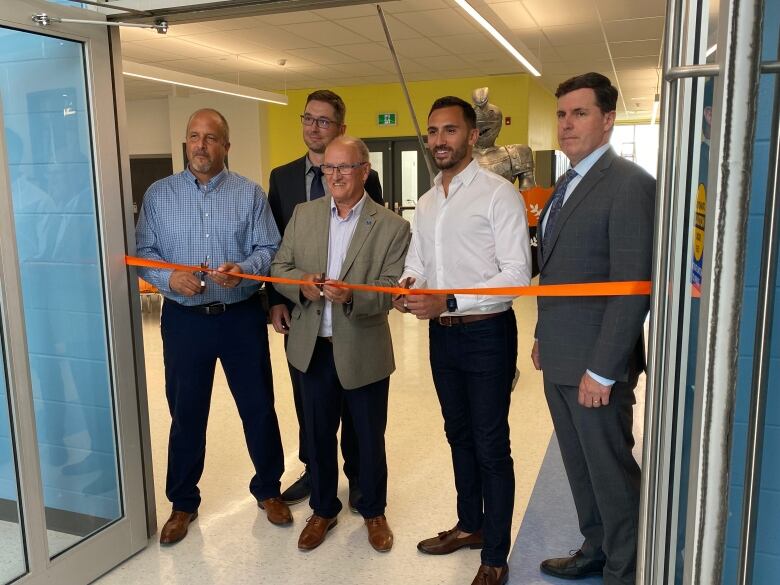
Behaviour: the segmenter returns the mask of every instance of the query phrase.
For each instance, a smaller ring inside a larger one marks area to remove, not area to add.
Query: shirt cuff
[[[606,386],[612,386],[616,380],[609,379],[601,376],[595,373],[588,369],[586,371],[589,376],[594,380],[600,384]]]

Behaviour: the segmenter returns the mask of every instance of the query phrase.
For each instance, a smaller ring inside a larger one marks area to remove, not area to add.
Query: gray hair
[[[366,163],[370,162],[369,150],[365,142],[358,138],[343,135],[334,139],[328,146],[329,147],[333,144],[342,144],[353,147],[357,152],[361,162]]]

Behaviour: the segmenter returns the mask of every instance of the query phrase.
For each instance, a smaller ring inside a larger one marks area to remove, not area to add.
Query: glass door
[[[22,583],[87,583],[129,557],[146,545],[146,523],[129,287],[122,260],[125,250],[122,195],[120,186],[109,31],[96,13],[39,2],[11,1],[4,2],[0,25],[0,299],[3,308],[2,339],[7,350],[8,390],[0,399],[6,418],[0,417],[0,448],[10,456],[0,462],[0,521],[12,518],[16,501],[17,546],[1,548],[20,551],[19,560],[6,572],[0,559],[0,585],[23,573]],[[44,28],[32,24],[32,14],[44,11],[51,17],[97,20],[95,24],[52,24]],[[14,492],[14,477],[22,482],[21,499]],[[12,464],[14,444],[18,454],[18,477]],[[10,502],[3,517],[2,502]]]

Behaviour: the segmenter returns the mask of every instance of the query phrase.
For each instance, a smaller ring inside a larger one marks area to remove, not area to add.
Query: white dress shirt
[[[353,235],[366,200],[367,195],[365,191],[363,196],[355,206],[351,208],[345,218],[340,218],[335,202],[331,198],[331,209],[329,223],[328,249],[326,278],[336,280],[340,277],[342,266],[351,242]],[[324,337],[332,337],[332,302],[325,299],[322,318],[318,335]]]
[[[506,179],[480,167],[473,159],[468,166],[451,180],[448,194],[445,198],[441,172],[436,176],[433,187],[418,200],[412,227],[412,237],[402,280],[409,276],[416,278],[414,288],[476,288],[525,286],[529,284],[531,275],[531,257],[526,210],[522,197]],[[458,310],[454,313],[443,313],[462,315],[503,312],[511,307],[513,296],[473,295],[456,295]]]

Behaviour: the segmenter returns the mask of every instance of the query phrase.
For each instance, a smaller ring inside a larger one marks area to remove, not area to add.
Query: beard
[[[465,144],[458,149],[446,148],[450,155],[448,159],[437,159],[434,153],[433,159],[435,166],[440,170],[446,170],[454,167],[460,163],[466,156],[468,146]]]
[[[198,152],[194,152],[190,158],[189,163],[192,169],[200,173],[208,173],[211,169],[214,163],[213,159],[206,153]],[[197,155],[199,155],[206,158],[197,158]]]

